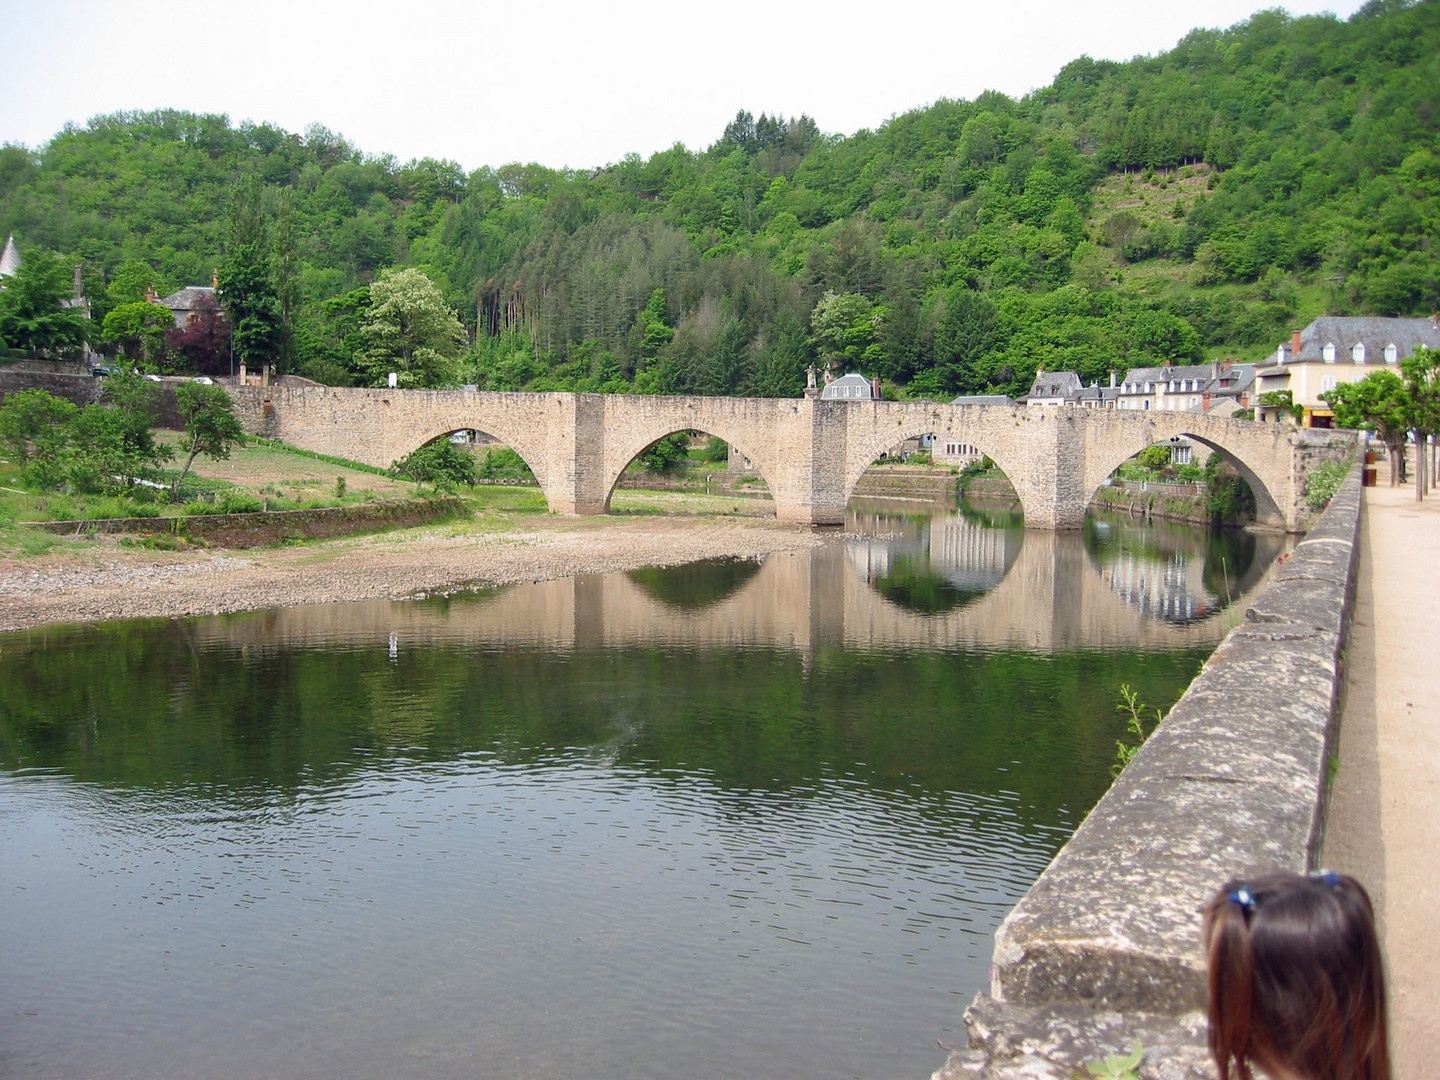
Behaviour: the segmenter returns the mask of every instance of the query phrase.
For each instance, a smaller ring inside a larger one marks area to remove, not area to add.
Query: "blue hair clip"
[[[1243,884],[1227,895],[1229,902],[1236,904],[1246,911],[1253,911],[1255,907],[1255,899],[1253,894],[1247,886]]]
[[[1322,869],[1318,869],[1310,872],[1309,876],[1310,878],[1321,882],[1331,888],[1338,886],[1340,879],[1340,875],[1333,871]]]

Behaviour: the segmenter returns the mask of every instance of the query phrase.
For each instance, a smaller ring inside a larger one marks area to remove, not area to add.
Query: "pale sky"
[[[891,0],[887,3],[737,0],[702,4],[654,0],[471,0],[250,0],[164,4],[149,0],[0,0],[0,142],[42,146],[67,123],[121,110],[171,108],[267,122],[295,133],[318,121],[368,154],[453,159],[467,170],[517,161],[585,168],[611,163],[634,151],[644,158],[679,141],[695,151],[714,143],[739,108],[791,117],[807,112],[825,132],[849,135],[941,98],[972,99],[988,88],[1017,97],[1052,81],[1061,66],[1080,55],[1117,60],[1166,51],[1194,26],[1228,27],[1259,10],[1258,0],[1212,0],[1202,5],[1164,0]],[[1347,18],[1363,0],[1293,0],[1284,7],[1294,15],[1328,11]]]

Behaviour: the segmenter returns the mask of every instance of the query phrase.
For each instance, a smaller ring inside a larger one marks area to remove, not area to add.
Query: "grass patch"
[[[254,436],[248,436],[246,442],[250,445],[266,448],[304,459],[318,461],[339,466],[357,472],[388,477],[392,475],[389,469],[375,466],[345,458],[302,449],[277,441]]]
[[[30,557],[43,555],[57,550],[71,551],[92,546],[88,537],[64,537],[7,522],[0,522],[0,557]]]

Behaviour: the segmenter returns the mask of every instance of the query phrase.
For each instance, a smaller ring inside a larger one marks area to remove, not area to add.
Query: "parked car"
[[[148,373],[143,376],[143,380],[157,383],[162,382],[161,377],[157,375]]]
[[[192,382],[204,385],[215,385],[214,381],[211,377],[203,376],[192,377]]]
[[[91,373],[92,377],[102,377],[117,373],[120,369],[104,365],[97,365],[91,368]]]

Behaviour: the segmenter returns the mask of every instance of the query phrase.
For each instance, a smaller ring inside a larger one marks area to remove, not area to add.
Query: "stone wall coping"
[[[1075,1031],[1074,1009],[1084,1016],[1170,1017],[1172,1029],[1186,1027],[1204,1006],[1205,972],[1199,942],[1199,908],[1225,880],[1277,870],[1303,872],[1312,868],[1321,846],[1342,675],[1343,651],[1353,604],[1361,509],[1361,470],[1357,463],[1311,532],[1271,573],[1270,580],[1165,719],[997,931],[990,996],[980,995],[967,1017],[975,1050],[955,1056],[936,1077],[1042,1077],[1057,1059],[1056,1031]],[[1107,1053],[1101,1041],[1069,1040],[1062,1076]]]

